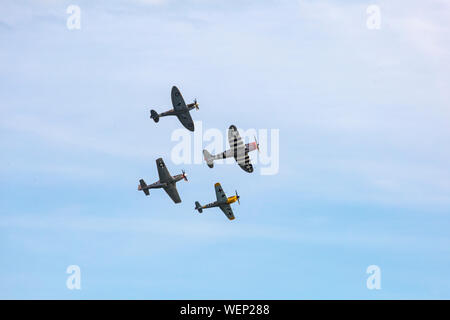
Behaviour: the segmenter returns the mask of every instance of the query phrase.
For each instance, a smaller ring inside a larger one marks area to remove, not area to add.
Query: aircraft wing
[[[229,220],[234,220],[235,218],[232,210],[229,204],[224,204],[219,206],[221,210],[222,210]]]
[[[161,183],[166,183],[171,181],[172,179],[172,177],[168,171],[167,167],[166,167],[164,162],[162,158],[158,158],[156,161],[156,163],[158,171],[159,178]]]
[[[176,86],[173,86],[172,89],[171,94],[171,98],[174,110],[179,112],[181,111],[186,111],[184,112],[176,114],[178,118],[185,128],[191,131],[194,131],[194,124],[189,111],[182,96],[180,92]]]
[[[188,111],[187,107],[183,98],[180,92],[176,86],[173,86],[171,92],[171,98],[174,110],[176,111],[180,111],[184,110]]]
[[[243,170],[250,173],[253,172],[253,167],[250,160],[248,153],[236,127],[232,124],[229,128],[228,135],[229,143],[235,159]]]
[[[218,203],[219,202],[228,200],[227,199],[227,197],[220,184],[221,183],[216,183],[215,186],[216,195]]]
[[[191,131],[194,131],[194,124],[191,116],[189,111],[184,112],[179,114],[177,114],[177,117],[182,124],[185,128]]]
[[[175,184],[172,184],[164,188],[165,191],[174,202],[175,203],[180,203],[181,201],[180,197],[176,188]]]

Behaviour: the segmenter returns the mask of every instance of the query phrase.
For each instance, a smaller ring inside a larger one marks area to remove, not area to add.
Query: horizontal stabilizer
[[[158,114],[155,110],[151,110],[150,112],[151,114],[150,118],[152,118],[156,124],[159,120],[159,116]]]
[[[140,179],[139,182],[138,189],[139,191],[143,191],[147,197],[149,194],[148,186],[147,185],[143,179]]]
[[[214,159],[212,155],[206,150],[203,150],[203,152],[204,158],[208,166],[208,167],[213,168],[214,166]]]
[[[197,200],[195,203],[195,209],[199,211],[199,213],[203,213],[201,212],[203,211],[201,206],[199,202]]]

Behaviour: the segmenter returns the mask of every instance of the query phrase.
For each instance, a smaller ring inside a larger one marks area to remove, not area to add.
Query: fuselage
[[[183,114],[187,111],[190,111],[196,108],[195,104],[193,103],[186,105],[186,109],[178,110],[171,109],[165,112],[158,114],[159,117],[170,116],[174,116]]]
[[[235,151],[231,149],[229,149],[212,157],[215,160],[229,158],[234,157],[235,153]],[[245,146],[245,154],[252,151],[257,149],[257,143],[255,142],[250,142],[252,143],[247,143]]]
[[[237,201],[237,197],[236,195],[234,196],[228,197],[227,200],[227,204],[229,204],[233,203]]]
[[[218,207],[225,204],[231,204],[237,201],[237,196],[230,196],[232,197],[228,197],[226,200],[220,201],[215,201],[205,205],[200,208],[204,209],[215,207]]]
[[[161,183],[160,181],[155,182],[147,186],[145,189],[152,189],[164,188],[171,184],[174,184],[183,179],[183,175],[181,174],[170,177],[172,178],[171,179],[171,180],[165,183]],[[140,191],[144,189],[140,186],[138,186],[138,190],[140,190]]]

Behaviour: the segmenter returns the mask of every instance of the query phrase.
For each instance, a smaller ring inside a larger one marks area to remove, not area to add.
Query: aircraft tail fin
[[[143,191],[147,197],[149,194],[149,190],[147,185],[143,179],[140,179],[139,182],[138,189],[139,191]]]
[[[214,164],[214,159],[212,155],[206,150],[203,150],[203,152],[204,158],[208,166],[208,167],[213,168]]]
[[[199,211],[199,213],[202,213],[203,210],[199,202],[197,200],[195,203],[195,209]]]
[[[156,124],[159,120],[159,116],[158,113],[154,110],[151,110],[150,113],[151,113],[150,118],[153,119]]]

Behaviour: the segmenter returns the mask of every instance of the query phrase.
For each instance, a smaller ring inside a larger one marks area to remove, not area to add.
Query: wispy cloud
[[[448,15],[450,11],[450,4],[446,1],[430,1],[426,3],[419,1],[380,1],[374,4],[379,5],[381,16],[381,37],[385,39],[391,39],[398,42],[405,41],[411,51],[419,51],[431,58],[448,58],[450,47],[447,40],[450,32],[450,27],[448,23]],[[348,2],[344,4],[338,4],[333,1],[323,0],[317,1],[299,0],[299,14],[302,19],[306,19],[320,28],[347,38],[357,34],[361,36],[365,33],[368,37],[366,25],[368,3],[354,2]]]

